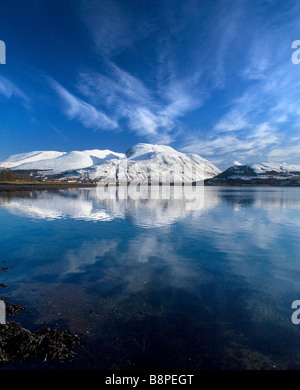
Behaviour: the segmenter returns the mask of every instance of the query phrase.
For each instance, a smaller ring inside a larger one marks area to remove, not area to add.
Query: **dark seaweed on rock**
[[[0,367],[15,360],[28,361],[32,360],[55,361],[62,362],[66,360],[71,360],[75,357],[77,349],[81,349],[80,340],[78,336],[66,331],[61,331],[44,327],[35,332],[31,332],[27,329],[21,327],[19,323],[13,321],[0,325]],[[18,316],[20,312],[27,308],[17,303],[6,303],[6,317]],[[6,288],[9,287],[1,283],[0,288]],[[0,272],[4,272],[9,268],[3,267]],[[0,299],[6,301],[8,297],[4,297]]]
[[[20,312],[24,310],[26,310],[27,313],[31,311],[25,309],[27,308],[26,307],[16,303],[8,303],[6,306],[6,316],[9,317],[13,317],[11,316],[18,317]]]
[[[36,332],[30,332],[29,330],[22,328],[17,322],[10,322],[4,325],[0,325],[0,367],[15,360],[27,361],[34,360],[50,360],[62,362],[66,360],[70,360],[74,358],[76,354],[75,350],[80,348],[80,340],[78,336],[66,331],[60,331],[56,329],[42,328]]]

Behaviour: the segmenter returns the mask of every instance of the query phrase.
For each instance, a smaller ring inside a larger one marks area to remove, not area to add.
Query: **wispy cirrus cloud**
[[[106,72],[97,72],[88,70],[80,74],[78,80],[78,90],[95,105],[105,105],[116,120],[120,120],[128,126],[128,130],[150,142],[161,143],[170,143],[175,142],[182,131],[181,121],[187,114],[196,110],[203,105],[207,94],[207,89],[202,78],[203,74],[202,65],[198,63],[201,56],[199,44],[199,34],[194,34],[198,28],[195,14],[199,13],[197,1],[190,1],[177,5],[174,10],[168,6],[168,2],[159,3],[159,13],[156,3],[151,7],[146,7],[142,4],[125,8],[121,1],[113,0],[112,2],[100,4],[96,1],[81,1],[83,18],[93,39],[95,51],[100,57],[106,68]],[[143,72],[139,73],[138,65],[135,74],[126,70],[115,61],[115,57],[123,53],[133,50],[138,64],[144,55],[144,48],[138,53],[139,42],[146,41],[151,43],[151,58],[143,68]],[[195,37],[196,42],[190,41],[188,46],[177,38],[185,35],[187,28]],[[145,16],[136,20],[136,7]],[[183,68],[178,61],[179,58],[188,59]],[[178,12],[178,8],[188,17],[184,19]],[[191,17],[195,22],[191,27],[187,21]]]
[[[0,94],[4,96],[7,99],[14,97],[20,98],[23,102],[28,102],[29,100],[22,90],[13,83],[7,79],[2,76],[0,76]]]
[[[114,75],[111,79],[109,76],[93,72],[79,75],[78,91],[85,96],[88,102],[74,95],[54,80],[50,79],[50,83],[54,90],[58,93],[62,100],[63,106],[63,110],[70,120],[74,119],[82,123],[83,127],[104,130],[122,130],[118,122],[127,120],[127,125],[131,131],[135,132],[139,136],[145,137],[152,142],[163,143],[172,143],[172,137],[167,133],[175,127],[175,117],[174,113],[169,113],[167,107],[165,113],[163,107],[160,107],[152,98],[152,91],[149,90],[137,79],[121,69],[113,65],[112,68]],[[99,107],[105,107],[111,116],[106,115]]]
[[[63,102],[63,108],[65,112],[69,119],[75,119],[82,123],[86,128],[98,129],[105,130],[114,130],[118,128],[118,124],[110,118],[103,112],[91,104],[86,102],[70,93],[70,92],[59,84],[55,80],[49,79],[49,81],[54,90],[58,93],[61,98]]]
[[[278,147],[273,149],[270,151],[268,156],[270,161],[284,161],[284,162],[293,164],[296,158],[299,162],[300,160],[300,142],[299,140],[293,144],[289,144],[283,147],[278,146]]]
[[[237,160],[241,161],[241,163],[260,161],[268,161],[268,151],[270,146],[280,145],[280,137],[267,123],[258,126],[258,127],[247,135],[242,136],[238,133],[232,132],[225,134],[224,133],[202,139],[198,136],[192,136],[187,140],[187,144],[180,149],[184,152],[197,152],[202,155],[206,156],[220,168],[225,169],[232,165],[232,161]],[[265,130],[261,129],[266,126]]]
[[[145,137],[149,142],[166,143],[172,143],[175,139],[178,131],[178,119],[202,104],[198,95],[191,93],[190,81],[178,80],[170,82],[164,88],[155,86],[150,87],[140,80],[115,64],[111,61],[107,61],[108,70],[107,74],[88,71],[79,75],[77,87],[80,92],[95,105],[102,105],[110,112],[117,121],[125,121],[130,131],[135,132],[138,136]]]

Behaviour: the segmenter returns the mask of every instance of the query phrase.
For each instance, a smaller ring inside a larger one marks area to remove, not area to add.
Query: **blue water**
[[[292,323],[292,302],[300,298],[300,188],[235,187],[207,187],[193,200],[172,196],[168,199],[125,199],[117,196],[111,199],[99,198],[96,188],[17,193],[0,193],[0,265],[10,267],[7,272],[0,274],[0,282],[11,287],[0,292],[7,297],[7,302],[16,302],[30,309],[15,320],[32,331],[46,325],[79,334],[85,349],[78,353],[76,360],[57,365],[51,362],[12,363],[3,368],[140,369],[296,369],[300,369],[300,326]]]

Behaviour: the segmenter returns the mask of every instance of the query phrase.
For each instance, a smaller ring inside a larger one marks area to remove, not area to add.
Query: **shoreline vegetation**
[[[15,172],[10,169],[0,169],[0,191],[8,192],[13,191],[50,190],[57,190],[66,188],[79,187],[93,187],[97,185],[97,183],[85,182],[68,181],[52,180],[34,180],[30,177],[29,173],[24,172],[24,173]]]
[[[99,185],[103,185],[104,186],[108,185],[125,186],[130,184],[143,185],[157,185],[161,186],[163,185],[178,186],[191,185],[191,183],[149,183],[138,183],[130,182],[126,183],[112,182],[92,182],[94,183],[86,182],[71,182],[49,181],[45,181],[41,182],[37,181],[21,181],[0,181],[0,192],[27,191],[57,190],[75,188],[82,188],[95,187]],[[227,186],[234,187],[238,186],[249,187],[300,187],[300,184],[296,185],[294,184],[280,183],[270,183],[266,182],[256,183],[244,183],[246,182],[231,183],[225,182],[227,183],[214,183],[210,181],[204,181],[204,186],[223,186],[221,187]],[[193,187],[197,185],[197,183],[192,183]]]
[[[19,191],[52,190],[57,190],[71,188],[78,188],[96,187],[98,183],[85,183],[77,182],[79,183],[74,182],[70,183],[66,182],[57,182],[47,181],[43,182],[31,181],[0,181],[0,191],[6,191],[4,192],[15,191]]]

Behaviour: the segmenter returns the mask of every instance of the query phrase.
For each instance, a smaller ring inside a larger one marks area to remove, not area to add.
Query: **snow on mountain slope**
[[[191,154],[189,155],[177,151],[169,146],[144,144],[138,144],[129,149],[126,154],[127,159],[125,168],[121,165],[125,165],[123,161],[119,164],[119,170],[118,175],[120,181],[125,178],[127,174],[131,180],[150,180],[166,182],[170,181],[179,182],[185,181],[186,182],[202,180],[213,177],[222,172],[211,163],[200,156]],[[127,168],[128,174],[124,169]]]
[[[286,174],[300,174],[300,164],[290,165],[286,164],[270,163],[263,163],[257,164],[254,163],[249,165],[254,171],[257,174],[266,174],[270,173],[275,174],[273,173]]]
[[[86,168],[98,164],[100,164],[104,161],[111,158],[120,158],[124,156],[124,154],[113,152],[109,150],[100,150],[97,149],[93,150],[64,152],[40,152],[32,157],[27,157],[30,153],[23,156],[26,158],[22,158],[22,155],[12,156],[3,162],[0,162],[1,167],[18,169],[19,170],[51,170],[51,173],[56,174],[71,170]],[[7,160],[8,162],[11,165],[7,165]]]
[[[148,182],[179,183],[197,181],[213,177],[222,172],[208,161],[196,155],[189,156],[174,149],[168,146],[145,144],[137,144],[129,149],[124,158],[117,160],[112,159],[103,164],[94,166],[89,169],[77,171],[75,175],[68,176],[77,179],[81,177],[86,177],[90,180],[99,180],[113,182]]]
[[[187,154],[188,157],[197,164],[202,165],[204,170],[205,178],[210,178],[214,177],[220,173],[222,172],[212,163],[207,160],[196,154]]]
[[[21,164],[30,163],[34,163],[34,162],[38,163],[41,161],[50,159],[54,159],[61,156],[65,154],[65,152],[49,151],[33,151],[35,152],[24,153],[10,156],[6,159],[0,162],[0,167],[3,168],[15,168],[21,165]]]

